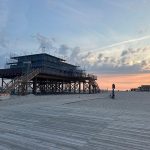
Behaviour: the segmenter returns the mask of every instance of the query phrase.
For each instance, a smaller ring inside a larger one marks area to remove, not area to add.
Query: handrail
[[[41,70],[37,69],[35,70],[34,70],[28,74],[24,75],[25,76],[16,77],[14,81],[10,86],[8,85],[9,86],[5,88],[4,91],[4,92],[8,93],[6,92],[10,93],[12,89],[13,89],[18,85],[23,82],[25,82],[29,81],[34,78],[34,77],[40,73],[40,71]]]

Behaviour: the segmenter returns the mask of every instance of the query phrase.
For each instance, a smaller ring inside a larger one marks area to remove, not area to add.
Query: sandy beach
[[[58,95],[36,96],[32,95],[24,96],[12,96],[11,99],[0,101],[0,150],[111,150],[150,150],[150,144],[150,93],[142,92],[117,92],[115,101],[109,98],[109,93],[95,94],[87,95],[89,94],[73,95]]]

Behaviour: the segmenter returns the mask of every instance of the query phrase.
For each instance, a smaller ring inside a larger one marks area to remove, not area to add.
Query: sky
[[[112,83],[115,83],[118,90],[124,90],[139,86],[143,84],[150,84],[150,22],[149,18],[150,10],[149,8],[150,4],[150,0],[74,0],[0,0],[0,67],[3,68],[11,55],[20,55],[38,53],[44,51],[52,55],[59,57],[64,58],[69,62],[81,66],[81,69],[85,69],[89,72],[97,75],[100,88],[105,89],[110,89]]]

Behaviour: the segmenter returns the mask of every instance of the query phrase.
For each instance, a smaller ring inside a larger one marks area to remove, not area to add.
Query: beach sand
[[[114,100],[109,97],[110,93],[93,94],[57,95],[36,96],[32,95],[24,96],[11,96],[11,98],[6,100],[0,101],[0,150],[150,150],[150,92],[117,92]]]

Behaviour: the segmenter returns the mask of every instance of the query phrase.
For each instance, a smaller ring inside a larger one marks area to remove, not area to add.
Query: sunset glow
[[[109,89],[110,91],[112,83],[115,83],[116,85],[116,90],[130,90],[132,88],[136,88],[142,85],[145,85],[150,84],[150,74],[132,74],[120,75],[116,74],[118,75],[105,75],[99,76],[98,81],[98,83],[102,90],[103,89]]]

